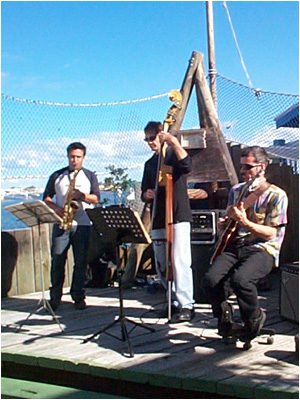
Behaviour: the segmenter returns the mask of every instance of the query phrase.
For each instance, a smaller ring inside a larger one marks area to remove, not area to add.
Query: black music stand
[[[106,242],[115,244],[116,248],[117,270],[119,297],[119,317],[105,327],[100,329],[91,336],[85,339],[82,343],[86,343],[94,338],[98,335],[105,333],[110,336],[122,341],[127,341],[130,357],[134,356],[133,350],[130,341],[129,334],[135,327],[139,326],[153,332],[156,330],[143,323],[131,320],[125,317],[123,305],[122,278],[123,271],[121,267],[121,261],[119,253],[120,246],[123,244],[134,243],[146,243],[150,244],[151,240],[140,219],[138,213],[129,208],[124,208],[117,206],[113,206],[106,208],[96,208],[86,210],[99,236]],[[122,337],[120,338],[108,332],[107,331],[119,322],[121,325],[121,329]],[[127,331],[126,322],[128,322],[135,325],[130,332]],[[125,249],[125,258],[126,256],[126,247]]]
[[[42,261],[41,227],[41,223],[54,223],[61,222],[61,218],[44,202],[40,200],[35,200],[37,201],[32,201],[20,203],[13,205],[5,207],[6,210],[10,212],[14,215],[21,221],[28,226],[32,228],[33,226],[38,225],[39,246],[40,262],[40,268],[42,291],[42,297],[39,301],[37,307],[27,317],[19,326],[17,332],[19,332],[21,328],[30,317],[35,313],[43,309],[50,313],[63,332],[63,330],[49,302],[45,297],[45,288],[44,275]]]

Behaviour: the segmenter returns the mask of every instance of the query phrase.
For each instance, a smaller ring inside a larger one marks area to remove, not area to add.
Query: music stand
[[[150,244],[151,240],[140,219],[138,213],[129,208],[124,208],[117,206],[112,206],[107,208],[99,208],[101,207],[86,210],[87,213],[100,237],[106,242],[113,243],[116,247],[117,269],[119,296],[119,317],[105,327],[100,329],[91,336],[85,339],[82,343],[86,343],[94,338],[98,335],[105,333],[110,336],[122,341],[127,341],[130,357],[134,356],[129,336],[129,334],[135,327],[140,326],[154,333],[155,329],[143,323],[134,321],[125,317],[123,305],[122,278],[121,259],[120,260],[119,249],[120,245],[131,243],[146,243]],[[121,325],[122,339],[108,332],[107,331],[119,322]],[[134,326],[129,332],[127,331],[126,322],[133,324]],[[125,257],[126,255],[126,247],[125,249]]]
[[[4,208],[14,215],[27,226],[31,227],[38,225],[39,248],[40,260],[40,269],[42,289],[42,297],[39,301],[37,306],[35,310],[30,313],[27,317],[19,326],[17,332],[19,332],[21,328],[28,319],[35,313],[43,309],[50,313],[63,332],[63,330],[49,302],[45,297],[45,290],[44,275],[42,261],[41,227],[41,223],[54,223],[61,222],[61,218],[44,202],[40,200],[35,200],[37,201],[32,201],[20,203],[13,205],[11,205]]]

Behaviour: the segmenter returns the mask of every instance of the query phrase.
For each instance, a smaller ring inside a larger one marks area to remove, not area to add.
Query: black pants
[[[273,257],[264,250],[246,245],[239,248],[232,247],[227,249],[222,254],[218,256],[209,270],[205,275],[204,279],[204,283],[209,292],[214,316],[220,319],[222,311],[222,303],[226,301],[233,291],[236,294],[241,317],[244,322],[250,319],[259,306],[256,284],[258,280],[264,277],[271,271],[273,264]]]

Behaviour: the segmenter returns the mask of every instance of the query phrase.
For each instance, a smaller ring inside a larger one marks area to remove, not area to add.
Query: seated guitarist
[[[226,217],[219,220],[218,228],[224,229],[228,221],[232,221],[237,225],[232,239],[228,243],[223,252],[216,257],[211,267],[205,276],[204,283],[209,290],[214,316],[218,318],[218,331],[221,336],[226,337],[230,333],[232,326],[232,309],[231,304],[227,302],[228,297],[234,292],[237,298],[241,318],[243,322],[242,339],[251,340],[258,335],[266,319],[266,314],[259,306],[256,283],[270,272],[273,266],[278,266],[280,249],[283,241],[287,219],[287,209],[288,201],[286,193],[278,187],[268,183],[265,177],[265,172],[268,162],[267,152],[259,146],[253,146],[242,150],[240,162],[240,168],[242,179],[246,182],[233,186],[230,190]],[[253,181],[243,199],[237,203],[240,194],[247,183]]]

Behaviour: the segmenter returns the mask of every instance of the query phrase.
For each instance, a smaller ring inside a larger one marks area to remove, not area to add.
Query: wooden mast
[[[208,49],[209,67],[209,71],[208,69],[210,84],[210,89],[214,105],[217,110],[217,103],[216,80],[216,76],[215,59],[214,36],[213,10],[213,1],[206,1],[207,28]]]

